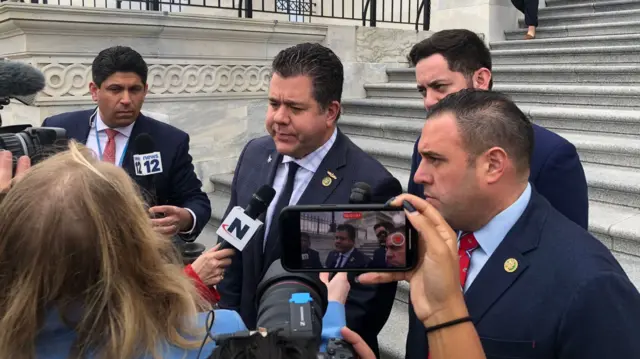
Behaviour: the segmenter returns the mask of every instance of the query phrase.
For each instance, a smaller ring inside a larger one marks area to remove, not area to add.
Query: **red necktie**
[[[459,256],[460,274],[460,280],[461,286],[464,290],[465,285],[470,264],[470,258],[473,251],[479,247],[479,245],[473,233],[467,233],[462,236],[460,240],[458,252]]]
[[[115,164],[116,144],[115,137],[118,133],[118,131],[108,128],[110,129],[106,129],[107,137],[108,135],[108,140],[103,153],[103,160],[110,163]]]

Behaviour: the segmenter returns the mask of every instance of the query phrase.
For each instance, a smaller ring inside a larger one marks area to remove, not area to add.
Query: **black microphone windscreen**
[[[366,183],[362,182],[358,182],[353,185],[350,195],[349,200],[350,204],[367,204],[371,202],[371,196],[372,190],[370,185]]]
[[[276,192],[271,186],[267,185],[262,185],[253,195],[250,201],[245,210],[246,214],[253,219],[255,219],[263,213],[266,212],[270,204],[274,198]]]
[[[32,95],[42,90],[45,85],[45,78],[41,71],[25,63],[10,61],[0,61],[0,97],[6,97],[25,96]]]
[[[152,137],[147,133],[142,133],[135,137],[134,141],[135,149],[135,153],[140,154],[146,154],[150,153],[155,152],[155,143]]]

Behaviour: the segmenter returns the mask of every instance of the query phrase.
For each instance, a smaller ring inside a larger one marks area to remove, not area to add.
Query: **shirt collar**
[[[492,220],[483,227],[473,233],[475,238],[483,251],[490,257],[502,241],[524,212],[530,200],[531,194],[531,186],[529,182],[526,188],[520,196],[514,203],[494,217]]]
[[[342,254],[343,258],[343,260],[348,259],[351,255],[353,252],[355,248],[356,247],[352,247],[348,252],[344,253],[340,253],[338,254]]]
[[[315,173],[319,167],[322,161],[329,151],[335,142],[337,135],[337,127],[336,127],[330,139],[326,142],[320,147],[311,153],[304,157],[300,159],[295,159],[285,154],[283,157],[282,163],[292,162],[296,162],[301,167],[313,173]]]
[[[101,117],[100,112],[98,109],[96,116],[96,121],[95,121],[97,132],[101,132],[109,128],[102,120]],[[127,137],[130,137],[135,121],[126,127],[112,128],[117,131],[121,134]]]

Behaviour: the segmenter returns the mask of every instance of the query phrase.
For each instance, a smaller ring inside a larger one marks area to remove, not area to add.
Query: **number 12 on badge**
[[[135,171],[137,176],[144,176],[151,175],[164,172],[163,171],[161,156],[160,152],[154,152],[146,154],[136,154],[133,156]]]

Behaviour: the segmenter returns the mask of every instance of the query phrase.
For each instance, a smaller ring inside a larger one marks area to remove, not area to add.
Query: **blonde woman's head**
[[[201,339],[193,326],[198,311],[205,307],[193,284],[184,274],[171,241],[154,232],[137,187],[123,170],[111,164],[98,161],[87,148],[71,141],[68,151],[60,153],[33,167],[8,193],[0,205],[0,327],[13,330],[0,330],[0,358],[33,358],[38,330],[42,327],[45,316],[54,311],[58,312],[66,323],[77,332],[78,337],[72,357],[79,357],[88,351],[97,352],[101,358],[133,358],[145,352],[153,352],[158,358],[161,353],[155,352],[164,341],[183,347],[196,347],[199,343],[189,340],[193,335]]]

